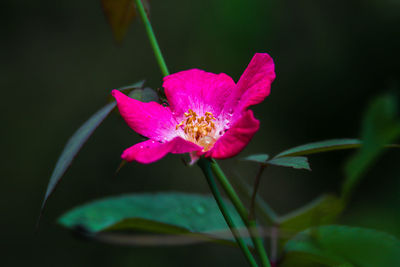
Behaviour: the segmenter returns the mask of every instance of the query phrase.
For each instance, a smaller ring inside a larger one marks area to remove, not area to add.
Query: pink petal
[[[206,157],[212,157],[218,159],[222,159],[232,157],[236,155],[243,150],[250,141],[259,128],[259,120],[255,119],[252,110],[247,110],[226,133],[217,140],[212,149],[205,154]]]
[[[202,148],[191,142],[185,140],[180,137],[176,137],[170,141],[163,143],[152,140],[148,140],[137,144],[133,146],[126,149],[122,154],[121,158],[129,162],[134,161],[145,164],[151,163],[157,161],[162,158],[169,153],[178,154],[201,150]]]
[[[274,63],[271,57],[265,53],[256,53],[239,80],[235,89],[230,98],[229,98],[225,107],[225,111],[230,113],[234,110],[239,114],[250,106],[262,102],[270,93],[271,84],[275,78]]]
[[[152,139],[159,141],[169,140],[176,136],[175,129],[177,123],[168,107],[165,107],[155,102],[144,103],[129,97],[117,90],[113,90],[112,94],[116,99],[118,108],[121,115],[127,123],[135,132]]]
[[[181,116],[185,112],[190,108],[199,113],[212,112],[214,116],[218,116],[222,109],[225,103],[227,98],[231,93],[235,86],[234,82],[227,74],[215,74],[196,69],[189,70],[183,71],[164,77],[163,87],[172,111],[175,112],[177,117]]]

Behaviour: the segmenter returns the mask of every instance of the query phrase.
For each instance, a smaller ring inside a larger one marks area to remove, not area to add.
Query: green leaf
[[[103,231],[92,234],[84,233],[86,232],[79,232],[85,236],[101,242],[119,245],[138,246],[186,245],[204,242],[213,242],[225,245],[235,245],[237,244],[229,240],[216,239],[212,234],[217,234],[215,233],[210,234],[198,233],[193,233],[183,228],[171,225],[144,219],[136,218],[131,219],[126,219],[108,228]],[[145,235],[143,232],[151,232],[152,234]],[[153,233],[158,233],[158,235]]]
[[[302,169],[311,170],[308,161],[309,160],[305,157],[293,157],[275,158],[268,160],[269,156],[266,154],[254,154],[256,155],[251,155],[242,159],[242,160],[254,162],[264,165],[268,164],[273,165],[285,167],[291,167],[297,169]]]
[[[63,215],[59,220],[60,224],[71,229],[83,229],[87,232],[94,234],[100,234],[111,231],[132,231],[136,230],[147,231],[166,234],[198,234],[208,239],[212,238],[216,240],[222,241],[226,240],[233,241],[233,238],[227,225],[213,197],[195,194],[176,193],[172,192],[170,193],[144,194],[126,195],[108,198],[83,205],[76,208]],[[244,226],[240,218],[233,207],[230,203],[226,203],[233,220],[238,227]],[[226,234],[222,237],[219,235],[213,235],[213,232],[217,232],[222,230]]]
[[[135,90],[143,90],[143,86],[145,82],[146,81],[142,80],[126,86],[121,87],[116,90],[118,90],[125,94],[130,96],[130,97],[134,98],[133,95],[134,95],[132,91]],[[110,94],[108,99],[110,103],[115,101],[114,97]],[[141,99],[136,99],[139,100]]]
[[[300,231],[304,230],[313,226],[316,226],[333,223],[341,212],[343,211],[344,205],[340,198],[339,198],[334,195],[327,194],[329,195],[323,195],[317,198],[308,204],[296,210],[291,212],[284,216],[279,217],[278,222],[280,229],[287,235],[283,237],[282,242],[286,241],[288,237]]]
[[[395,98],[389,95],[378,97],[367,110],[363,123],[362,132],[362,147],[347,163],[345,167],[346,179],[343,185],[342,192],[346,199],[350,194],[368,168],[378,157],[382,152],[385,146],[396,140],[400,135],[400,121],[397,116],[397,104]]]
[[[137,15],[134,0],[101,0],[102,8],[105,16],[112,29],[113,34],[115,39],[118,43],[121,43],[125,36],[128,29],[130,25],[133,20]],[[149,4],[148,0],[142,0],[142,1],[147,13],[149,13]]]
[[[54,190],[57,185],[77,154],[88,139],[115,107],[117,103],[113,102],[108,104],[102,108],[93,115],[78,129],[68,141],[65,146],[58,160],[50,178],[49,184],[48,184],[41,210],[45,207],[48,198]]]
[[[284,151],[275,156],[275,158],[278,158],[292,156],[299,156],[312,154],[331,151],[338,150],[357,148],[361,146],[360,140],[356,139],[332,139],[323,141],[310,143],[295,147]]]
[[[172,234],[178,234],[189,233],[190,231],[184,228],[173,225],[141,218],[128,218],[120,221],[108,227],[103,230],[97,232],[120,231],[128,231],[141,230],[149,232],[157,233]]]
[[[159,98],[157,94],[158,93],[153,90],[154,89],[148,88],[147,87],[142,89],[140,88],[136,89],[131,92],[129,96],[132,98],[133,98],[142,102],[149,102],[153,101],[155,102],[159,102]]]
[[[285,247],[286,258],[290,258],[297,255],[307,256],[310,261],[326,264],[329,266],[349,266],[366,267],[389,266],[400,266],[400,241],[394,237],[388,234],[370,229],[335,225],[330,225],[309,229],[300,233],[293,239],[288,242]]]
[[[295,168],[296,169],[305,169],[311,171],[310,165],[309,165],[307,157],[285,157],[281,158],[273,158],[273,159],[266,162],[266,164],[274,165],[278,166]]]
[[[67,170],[78,153],[82,147],[97,128],[107,117],[116,106],[116,101],[108,104],[99,110],[86,121],[70,138],[66,144],[58,160],[50,178],[42,205],[41,210],[41,214],[45,206],[49,197],[54,190],[64,174]],[[128,86],[118,89],[128,93],[134,89],[142,90],[141,88],[145,81],[141,81]],[[133,97],[131,95],[133,92],[129,96]],[[40,221],[40,215],[39,218]]]
[[[253,154],[255,155],[251,155],[244,158],[241,160],[248,161],[264,164],[265,163],[266,163],[269,157],[269,155],[265,154]]]

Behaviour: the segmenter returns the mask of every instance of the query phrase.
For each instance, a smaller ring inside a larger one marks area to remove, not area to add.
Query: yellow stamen
[[[216,140],[213,136],[214,136],[215,125],[213,120],[217,120],[216,119],[211,112],[205,112],[204,115],[199,117],[192,109],[188,109],[188,112],[184,113],[184,116],[187,117],[175,126],[177,131],[181,126],[185,126],[183,128],[184,133],[187,135],[187,139],[193,142],[198,144],[203,147],[205,151],[209,150],[212,147]]]

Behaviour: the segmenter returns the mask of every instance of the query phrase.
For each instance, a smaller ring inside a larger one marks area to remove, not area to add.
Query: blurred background
[[[149,87],[161,87],[161,76],[141,22],[137,21],[132,24],[124,41],[119,45],[114,41],[111,30],[102,12],[100,1],[22,1],[2,1],[0,12],[2,23],[0,85],[2,89],[1,136],[0,140],[2,150],[0,190],[1,194],[0,246],[1,266],[242,266],[247,264],[238,249],[210,244],[204,244],[182,247],[128,248],[96,243],[76,238],[56,223],[57,218],[72,207],[102,197],[134,192],[178,191],[208,193],[208,187],[198,167],[185,167],[178,156],[171,156],[151,165],[129,164],[114,176],[122,150],[141,140],[116,113],[109,117],[84,147],[49,202],[38,231],[35,225],[51,172],[67,140],[82,123],[107,102],[111,90],[144,79]],[[195,67],[217,73],[223,72],[238,80],[254,53],[267,52],[275,59],[277,78],[266,101],[254,108],[256,117],[261,120],[261,128],[251,143],[238,157],[220,163],[228,174],[240,176],[252,183],[257,169],[253,164],[238,161],[238,158],[255,153],[267,153],[271,155],[300,144],[332,138],[359,137],[361,118],[369,102],[382,92],[395,91],[399,87],[400,33],[400,3],[394,0],[334,1],[263,1],[214,1],[152,0],[151,5],[151,19],[169,69],[174,72]],[[261,183],[260,194],[280,215],[301,206],[323,193],[339,191],[343,177],[343,165],[353,151],[310,156],[312,172],[269,167]],[[400,237],[400,219],[398,208],[400,203],[399,152],[389,150],[374,166],[358,188],[340,222],[344,224],[376,228]]]

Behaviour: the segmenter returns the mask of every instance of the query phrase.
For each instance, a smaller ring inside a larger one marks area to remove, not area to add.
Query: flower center
[[[216,119],[211,112],[205,112],[204,116],[199,117],[192,109],[189,109],[187,113],[184,114],[186,118],[176,125],[176,131],[182,126],[188,140],[198,144],[204,148],[204,152],[208,150],[212,147],[216,140],[213,136],[215,136],[215,126],[214,122]]]

